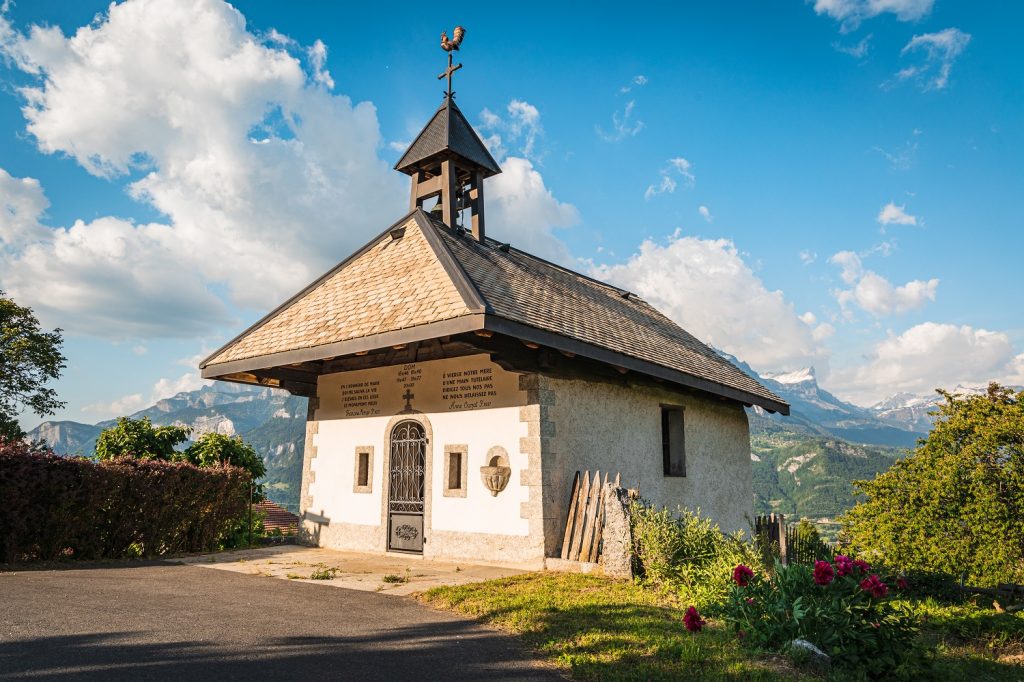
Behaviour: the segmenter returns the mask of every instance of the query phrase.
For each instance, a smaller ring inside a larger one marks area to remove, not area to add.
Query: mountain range
[[[897,394],[871,407],[861,407],[842,401],[818,385],[813,367],[787,373],[760,374],[738,359],[728,356],[735,364],[791,404],[791,416],[784,417],[755,408],[747,409],[750,420],[755,512],[778,512],[817,519],[831,519],[854,503],[852,480],[870,478],[885,469],[929,430],[932,418],[928,413],[941,397]],[[155,425],[183,424],[192,428],[194,437],[209,431],[242,436],[264,459],[267,470],[265,488],[270,499],[297,512],[307,400],[271,389],[220,383],[193,391],[178,393],[130,416],[134,418],[149,417]],[[46,441],[58,454],[91,455],[101,430],[117,424],[115,419],[92,424],[69,421],[46,421],[29,433],[30,438]],[[977,392],[979,388],[957,387],[959,392]]]

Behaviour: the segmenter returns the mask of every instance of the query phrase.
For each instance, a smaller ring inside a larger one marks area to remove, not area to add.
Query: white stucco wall
[[[749,430],[745,412],[740,404],[660,388],[547,378],[543,385],[551,391],[554,404],[546,408],[553,435],[545,440],[543,461],[545,482],[552,494],[544,498],[564,525],[566,503],[574,471],[600,469],[613,475],[621,473],[623,487],[638,489],[642,497],[659,506],[697,508],[714,519],[724,531],[749,530],[748,518],[752,516],[752,491]],[[661,404],[683,406],[686,450],[686,476],[680,478],[663,476]]]
[[[427,430],[424,536],[426,556],[467,557],[496,561],[524,562],[541,557],[521,557],[531,528],[521,512],[530,490],[520,482],[529,463],[519,446],[529,427],[520,418],[527,394],[519,389],[519,375],[502,370],[484,355],[324,375],[320,377],[318,388],[319,406],[314,416],[318,426],[312,440],[316,455],[309,462],[312,475],[304,510],[323,520],[317,531],[320,545],[374,551],[386,550],[388,477],[385,472],[391,428],[402,419],[418,420]],[[466,496],[445,496],[445,445],[466,445]],[[506,489],[494,497],[481,479],[480,468],[488,464],[488,453],[495,445],[504,449],[512,472]],[[357,450],[368,447],[373,448],[370,492],[354,492]],[[404,395],[407,390],[413,394],[408,410]],[[514,543],[501,538],[520,538]]]

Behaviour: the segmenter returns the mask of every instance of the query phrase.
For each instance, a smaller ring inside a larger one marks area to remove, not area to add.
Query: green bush
[[[87,559],[116,558],[209,550],[220,546],[230,533],[248,518],[249,472],[229,465],[203,469],[187,463],[125,458],[99,462],[80,458],[61,458],[49,452],[35,450],[22,442],[0,440],[0,562],[13,562],[64,558]]]
[[[701,516],[699,510],[693,511],[680,508],[675,514],[666,509],[656,509],[641,501],[634,501],[631,506],[634,567],[642,582],[678,592],[689,603],[703,609],[723,602],[729,592],[729,573],[737,563],[756,565],[759,561],[756,550],[751,543],[744,541],[742,532],[725,535],[711,519]]]
[[[855,563],[843,556],[837,556],[835,563],[820,561],[813,566],[775,564],[772,572],[755,571],[746,578],[738,566],[733,574],[733,584],[722,614],[745,644],[754,648],[780,652],[787,651],[792,641],[798,639],[809,641],[831,657],[834,666],[872,678],[908,677],[919,671],[917,667],[919,651],[915,645],[917,631],[915,619],[888,598],[888,586],[862,562]]]

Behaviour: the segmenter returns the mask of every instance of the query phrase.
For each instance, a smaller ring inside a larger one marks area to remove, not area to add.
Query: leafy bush
[[[61,458],[49,452],[35,450],[21,441],[0,440],[0,561],[8,562],[55,559],[65,557],[80,559],[116,558],[208,550],[221,544],[230,532],[246,520],[249,491],[249,473],[237,467],[200,468],[187,463],[123,458],[100,462],[79,458]]]
[[[991,383],[986,394],[962,396],[940,391],[946,401],[938,406],[938,417],[930,434],[912,454],[872,480],[854,482],[866,498],[843,517],[843,533],[856,553],[900,570],[966,576],[968,584],[984,587],[1001,583],[1024,583],[1024,434],[1024,394]]]
[[[746,573],[736,568],[733,575],[734,583],[723,611],[724,616],[747,646],[782,652],[796,639],[807,640],[831,656],[834,665],[859,672],[873,678],[908,675],[916,662],[915,640],[917,632],[915,620],[887,598],[889,587],[863,562],[837,555],[835,563],[820,561],[813,566],[776,564],[770,574],[763,572]]]
[[[634,501],[631,506],[631,519],[634,561],[636,572],[643,582],[679,592],[688,602],[702,609],[724,601],[729,591],[729,572],[736,563],[758,564],[757,553],[752,544],[744,541],[741,532],[725,535],[711,519],[701,516],[699,511],[680,509],[674,514],[666,509],[656,509],[641,501]]]

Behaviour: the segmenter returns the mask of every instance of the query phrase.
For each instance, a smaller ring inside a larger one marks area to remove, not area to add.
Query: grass
[[[403,584],[408,582],[409,578],[405,576],[393,574],[387,574],[382,577],[382,581],[385,583],[394,584]]]
[[[823,678],[810,670],[799,668],[785,657],[758,654],[742,648],[723,623],[708,617],[708,626],[695,636],[686,632],[681,623],[686,605],[670,594],[653,591],[628,582],[614,581],[594,575],[535,573],[481,583],[435,588],[419,597],[430,606],[462,613],[518,635],[532,648],[579,680],[779,680],[854,679],[837,671]],[[983,604],[945,604],[930,600],[906,600],[901,603],[921,620],[921,640],[931,654],[917,679],[964,680],[976,682],[1024,680],[1024,612],[998,613]]]
[[[710,619],[705,631],[692,635],[683,629],[682,618],[685,607],[666,595],[660,595],[633,584],[590,575],[537,573],[481,583],[431,589],[420,598],[435,607],[457,611],[517,634],[534,649],[579,680],[747,680],[814,679],[795,670],[782,657],[754,656],[740,648],[732,634],[720,623]]]

